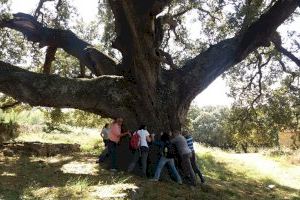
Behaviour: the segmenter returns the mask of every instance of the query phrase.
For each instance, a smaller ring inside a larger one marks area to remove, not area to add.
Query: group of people
[[[154,177],[149,181],[158,181],[162,170],[167,163],[171,172],[171,173],[179,184],[182,184],[182,178],[176,167],[177,166],[181,167],[182,174],[187,177],[191,185],[197,185],[197,179],[196,174],[199,176],[201,183],[205,182],[204,178],[198,166],[197,166],[195,153],[193,145],[193,138],[185,131],[181,133],[180,131],[168,132],[161,133],[159,139],[153,134],[150,135],[145,125],[141,125],[137,131],[133,134],[138,134],[139,142],[138,148],[133,150],[133,158],[128,167],[127,171],[132,172],[140,159],[141,161],[143,178],[148,176],[146,175],[147,169],[147,162],[149,151],[149,144],[158,146],[160,157],[155,170]],[[111,125],[107,124],[104,127],[101,132],[101,137],[102,137],[106,148],[99,158],[99,162],[102,162],[105,158],[110,157],[110,171],[117,172],[117,161],[116,150],[119,142],[122,137],[128,135],[133,138],[133,136],[129,131],[123,132],[121,128],[123,122],[123,118],[118,118],[113,121]]]

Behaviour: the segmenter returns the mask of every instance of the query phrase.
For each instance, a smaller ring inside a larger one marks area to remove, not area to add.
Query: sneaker
[[[149,179],[149,181],[156,182],[158,182],[158,179],[152,178],[154,179]]]
[[[110,169],[111,172],[117,172],[117,169],[111,168],[113,169]]]

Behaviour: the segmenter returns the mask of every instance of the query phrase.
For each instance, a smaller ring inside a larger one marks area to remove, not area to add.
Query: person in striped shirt
[[[205,181],[205,180],[196,162],[196,158],[194,149],[193,144],[193,138],[190,134],[189,135],[187,131],[183,131],[182,134],[185,138],[187,142],[188,146],[192,152],[192,154],[191,159],[190,157],[192,167],[195,173],[200,177],[201,183],[204,183]]]

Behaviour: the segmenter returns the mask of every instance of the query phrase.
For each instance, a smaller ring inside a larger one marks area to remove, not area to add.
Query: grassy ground
[[[259,153],[247,154],[237,154],[230,152],[225,152],[218,149],[209,148],[199,145],[196,146],[199,163],[206,177],[207,184],[193,188],[186,185],[178,185],[171,181],[152,182],[123,172],[115,173],[111,173],[95,163],[100,147],[99,142],[98,132],[84,129],[77,129],[71,134],[47,134],[39,131],[34,134],[21,134],[17,140],[24,141],[34,141],[58,143],[80,143],[82,146],[82,152],[69,155],[59,155],[52,157],[42,157],[19,155],[10,157],[6,157],[0,151],[0,199],[117,199],[191,199],[300,199],[300,167],[299,162],[287,162],[288,159],[274,159]]]

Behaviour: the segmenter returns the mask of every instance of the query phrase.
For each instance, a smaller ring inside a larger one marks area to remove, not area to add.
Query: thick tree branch
[[[40,47],[49,46],[53,48],[61,48],[71,55],[75,57],[92,71],[95,75],[99,76],[105,74],[116,74],[116,64],[111,58],[104,54],[99,51],[86,42],[78,38],[74,33],[69,30],[65,30],[55,29],[45,27],[40,23],[36,19],[30,15],[22,13],[18,13],[13,15],[13,19],[6,20],[0,22],[0,27],[5,27],[13,29],[20,32],[24,34],[29,41],[36,42],[40,43]]]
[[[299,59],[292,53],[282,46],[279,40],[274,37],[273,36],[272,41],[273,43],[278,52],[282,53],[284,55],[290,59],[296,64],[300,67],[300,59]]]
[[[129,120],[131,119],[135,119],[130,106],[132,106],[127,102],[132,102],[133,98],[133,87],[128,84],[122,77],[114,76],[104,76],[94,79],[73,79],[63,78],[56,75],[49,75],[34,73],[23,69],[0,61],[0,91],[14,98],[19,101],[28,103],[33,106],[44,106],[64,108],[76,108],[109,117],[116,117],[120,116]]]
[[[242,60],[250,54],[254,50],[260,46],[266,45],[270,39],[272,34],[277,28],[281,24],[295,11],[299,4],[299,0],[279,0],[264,14],[255,22],[249,26],[249,28],[244,32],[237,35],[233,38],[222,41],[217,44],[212,46],[194,58],[186,62],[184,66],[175,73],[175,77],[171,72],[174,82],[179,82],[178,86],[179,100],[182,110],[186,110],[193,98],[203,90],[222,73]]]
[[[148,1],[133,0],[136,2],[134,2],[136,6],[140,13],[151,13],[152,16],[155,16],[162,12],[166,6],[170,4],[173,1],[171,0],[146,0]]]
[[[86,74],[85,68],[83,64],[81,62],[80,64],[80,74],[79,78],[85,78]]]
[[[236,58],[238,62],[242,60],[246,57],[254,50],[260,46],[270,46],[270,40],[272,35],[276,30],[296,9],[299,5],[299,0],[278,0],[267,12],[260,16],[260,18],[250,25],[248,29],[241,35],[237,35],[241,40],[240,44],[238,49]]]
[[[145,13],[137,9],[140,5],[141,7],[143,3],[147,4],[150,2],[140,1],[119,1],[109,0],[110,6],[113,12],[115,18],[116,38],[112,45],[121,51],[123,58],[121,65],[124,76],[130,80],[137,83],[143,92],[145,90],[145,98],[149,98],[149,92],[154,94],[160,71],[160,60],[156,54],[154,42],[154,17],[149,12]]]
[[[158,51],[161,56],[162,62],[170,66],[171,69],[176,69],[178,68],[174,62],[173,63],[173,59],[172,56],[168,53],[162,50],[158,50]]]
[[[48,46],[50,47],[47,48],[45,61],[43,67],[43,73],[48,74],[52,73],[51,72],[51,65],[52,63],[55,59],[55,54],[57,50],[57,48],[55,47]]]

